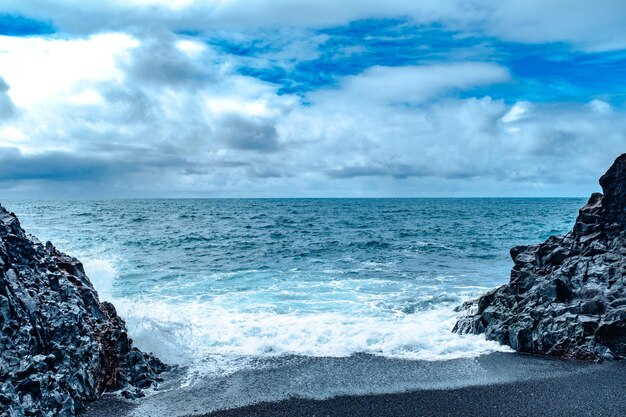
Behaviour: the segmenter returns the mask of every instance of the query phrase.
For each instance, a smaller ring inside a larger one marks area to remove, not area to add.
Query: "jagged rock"
[[[128,337],[124,323],[110,303],[100,301],[80,262],[76,259],[60,252],[49,241],[43,246],[35,237],[25,234],[16,216],[0,206],[0,415],[13,417],[30,416],[73,416],[84,407],[87,402],[95,400],[106,390],[126,389],[129,395],[140,395],[140,390],[156,383],[159,374],[167,367],[153,356],[139,351]]]
[[[626,352],[626,154],[622,154],[599,180],[604,194],[594,193],[579,213],[573,230],[564,236],[551,236],[543,244],[513,247],[510,252],[514,263],[509,284],[493,290],[476,300],[460,306],[458,310],[466,313],[456,324],[454,332],[484,334],[487,338],[510,346],[517,351],[583,359],[599,360],[625,358]]]

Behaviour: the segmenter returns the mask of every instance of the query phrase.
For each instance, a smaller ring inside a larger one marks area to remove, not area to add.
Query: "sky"
[[[259,197],[508,197],[586,196],[600,188],[596,181],[618,155],[626,151],[626,1],[622,0],[332,0],[111,0],[104,2],[60,0],[1,0],[0,5],[0,198]]]

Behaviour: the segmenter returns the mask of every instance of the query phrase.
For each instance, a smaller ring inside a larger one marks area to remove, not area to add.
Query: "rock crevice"
[[[139,351],[128,336],[124,322],[117,314],[112,304],[99,301],[97,293],[88,278],[80,261],[59,251],[49,241],[44,245],[34,237],[26,234],[15,215],[0,207],[0,415],[13,417],[30,416],[73,416],[107,390],[124,389],[127,396],[141,395],[141,389],[153,386],[159,379],[158,375],[166,369],[165,365],[153,356]]]
[[[476,300],[459,307],[465,314],[456,324],[454,332],[484,334],[487,338],[511,346],[516,351],[592,360],[626,358],[626,154],[622,154],[599,180],[603,193],[594,193],[579,213],[572,231],[563,236],[552,236],[541,244],[513,247],[510,252],[514,264],[508,284],[493,290]]]

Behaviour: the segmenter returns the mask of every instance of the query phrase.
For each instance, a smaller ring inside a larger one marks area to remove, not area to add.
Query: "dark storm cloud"
[[[50,151],[38,154],[24,155],[17,148],[0,148],[0,180],[5,181],[36,180],[59,182],[82,181],[103,181],[134,173],[165,169],[175,170],[193,167],[193,163],[179,157],[164,154],[148,149],[118,147],[114,153],[103,156],[86,155],[82,156],[75,153]]]
[[[445,166],[441,167],[435,166],[430,167],[426,165],[426,161],[420,161],[419,164],[413,164],[375,163],[371,166],[349,166],[334,170],[330,170],[326,172],[329,177],[343,179],[350,178],[363,177],[384,176],[399,179],[431,177],[435,177],[449,179],[469,179],[474,177],[490,175],[490,173],[479,168],[473,167],[466,169],[462,166]]]
[[[422,177],[432,175],[432,172],[425,170],[419,170],[414,167],[407,165],[401,164],[396,166],[390,165],[381,167],[371,166],[349,166],[334,170],[327,171],[328,176],[335,178],[349,178],[375,176],[390,176],[398,179],[402,179],[410,177]]]
[[[128,166],[87,157],[82,157],[72,154],[57,152],[48,152],[43,154],[26,156],[21,154],[19,150],[12,148],[0,148],[0,180],[7,181],[32,180],[73,181],[77,178],[91,180],[102,179],[112,174],[128,170]]]
[[[239,115],[229,115],[224,118],[217,129],[217,136],[222,143],[227,147],[232,149],[265,152],[274,152],[279,150],[279,145],[277,131],[272,120],[252,118],[246,118]]]

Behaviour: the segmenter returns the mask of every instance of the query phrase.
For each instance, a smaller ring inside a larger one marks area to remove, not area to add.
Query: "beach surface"
[[[355,355],[345,358],[282,357],[256,364],[254,368],[242,370],[229,375],[189,379],[182,370],[167,377],[160,390],[142,399],[130,401],[111,393],[92,405],[82,417],[101,417],[114,415],[122,417],[193,416],[229,417],[272,416],[394,416],[622,416],[626,415],[626,362],[595,363],[563,360],[509,353],[495,353],[478,357],[445,361],[414,361],[390,359],[369,355]]]

